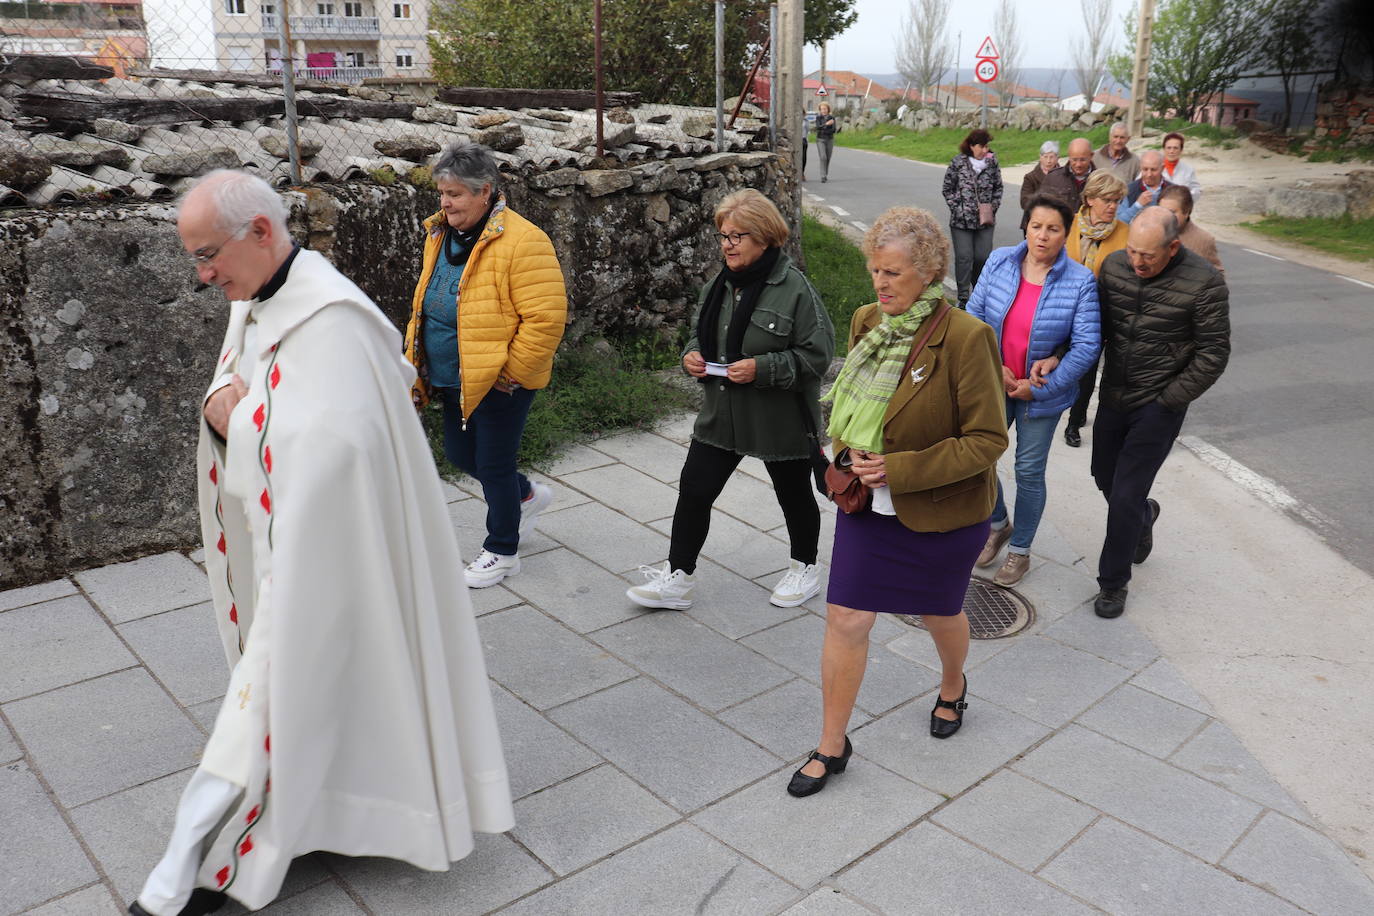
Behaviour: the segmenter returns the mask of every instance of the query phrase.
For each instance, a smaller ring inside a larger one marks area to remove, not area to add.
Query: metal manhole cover
[[[996,585],[990,580],[975,576],[970,579],[963,606],[969,621],[971,639],[995,639],[1014,635],[1029,626],[1035,618],[1033,605],[1017,592]],[[920,617],[915,615],[902,615],[898,618],[913,626],[923,628]]]

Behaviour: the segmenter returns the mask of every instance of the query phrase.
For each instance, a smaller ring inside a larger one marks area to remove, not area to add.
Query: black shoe
[[[1153,526],[1160,514],[1160,506],[1157,501],[1147,498],[1146,502],[1151,513],[1150,518],[1144,526],[1141,532],[1133,559],[1133,563],[1140,564],[1146,560],[1152,551],[1153,543]]]
[[[823,176],[821,180],[823,184],[824,183],[827,183],[828,179],[828,177],[827,176]]]
[[[843,754],[839,756],[830,756],[822,754],[816,749],[807,757],[807,764],[812,760],[821,760],[826,770],[821,776],[815,777],[804,774],[801,768],[792,776],[786,791],[794,797],[806,797],[817,793],[823,789],[830,775],[844,772],[853,749],[848,737],[846,736]]]
[[[1067,425],[1063,434],[1067,446],[1076,448],[1081,446],[1081,442],[1080,427],[1075,425]]]
[[[965,674],[964,679],[963,691],[957,700],[953,701],[946,700],[937,692],[937,699],[931,714],[931,721],[930,732],[933,737],[943,739],[954,735],[962,725],[963,712],[967,707],[965,700],[967,692],[967,678]],[[954,720],[948,720],[934,714],[940,708],[945,708],[953,710],[958,714]]]
[[[1124,612],[1128,590],[1125,586],[1118,588],[1103,588],[1095,599],[1094,610],[1098,617],[1110,619],[1119,617]]]
[[[224,893],[203,888],[197,888],[192,891],[187,903],[179,912],[178,916],[206,916],[217,911],[227,903],[227,897]],[[129,906],[128,911],[131,916],[151,916],[136,900]]]

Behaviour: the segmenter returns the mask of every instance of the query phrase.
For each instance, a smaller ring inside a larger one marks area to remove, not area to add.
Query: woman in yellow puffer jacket
[[[440,154],[432,170],[442,209],[424,222],[426,236],[422,265],[406,334],[406,356],[418,369],[414,393],[417,408],[438,397],[443,407],[445,454],[451,462],[481,483],[487,505],[487,536],[480,554],[466,567],[466,583],[473,588],[489,587],[520,571],[518,544],[553,498],[550,489],[517,472],[516,461],[523,430],[536,390],[549,383],[554,354],[566,327],[567,305],[564,280],[554,248],[545,233],[506,205],[496,160],[484,146],[459,143]]]

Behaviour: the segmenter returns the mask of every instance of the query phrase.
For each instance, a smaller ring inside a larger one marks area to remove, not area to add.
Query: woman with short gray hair
[[[566,328],[566,290],[556,253],[546,233],[507,206],[497,162],[489,150],[477,144],[457,144],[440,153],[432,169],[441,209],[424,222],[425,238],[421,272],[406,333],[405,356],[418,368],[413,400],[419,408],[436,396],[443,407],[444,453],[455,466],[481,483],[487,506],[487,535],[481,552],[466,568],[466,582],[470,588],[489,587],[520,571],[519,542],[531,532],[535,518],[552,502],[552,491],[517,471],[517,457],[523,430],[536,390],[549,384],[554,354]]]
[[[1059,166],[1060,145],[1058,141],[1048,140],[1041,145],[1038,162],[1024,177],[1020,193],[1020,204],[1023,211],[1020,227],[1024,234],[1029,214],[1029,203],[1039,192],[1046,175]]]

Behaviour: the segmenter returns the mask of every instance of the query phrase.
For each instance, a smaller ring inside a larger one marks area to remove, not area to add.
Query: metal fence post
[[[282,63],[284,106],[284,115],[291,181],[297,185],[302,184],[298,138],[297,114],[294,93],[294,64],[291,52],[289,18],[290,9],[289,0],[282,0],[279,15],[279,39],[282,51]]]
[[[778,22],[778,8],[777,3],[771,3],[769,9],[770,18],[769,109],[769,130],[770,150],[777,152],[778,111],[779,90],[778,81],[778,51],[779,45]]]
[[[724,19],[724,0],[716,0],[715,7],[715,96],[716,118],[716,150],[720,153],[724,148]]]

